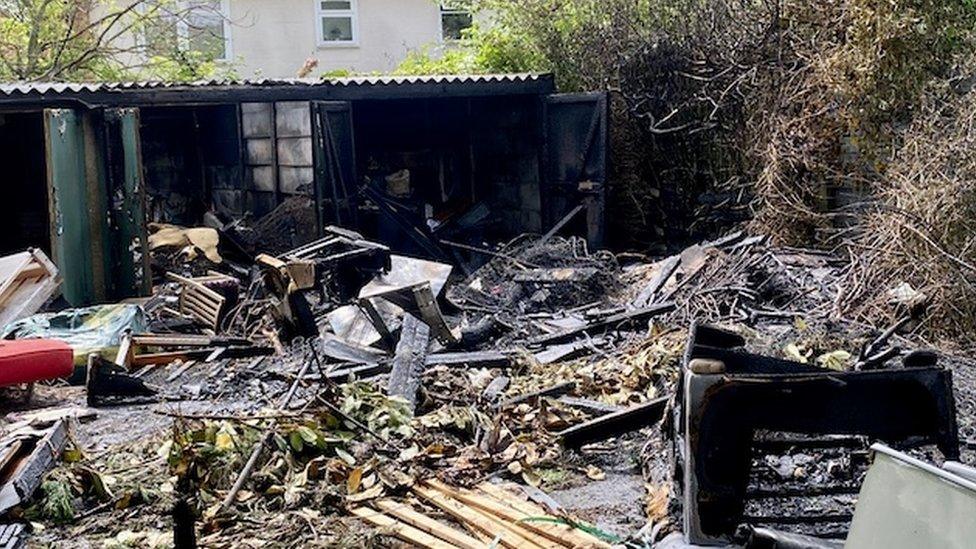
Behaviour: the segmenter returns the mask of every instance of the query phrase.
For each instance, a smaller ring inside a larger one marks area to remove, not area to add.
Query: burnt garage
[[[187,226],[242,221],[268,224],[288,244],[299,245],[320,235],[324,226],[337,225],[357,230],[402,252],[450,261],[458,259],[458,249],[444,243],[500,241],[524,232],[544,232],[552,228],[586,237],[595,246],[603,238],[603,210],[607,155],[607,102],[604,93],[556,94],[551,75],[513,75],[354,78],[323,80],[269,80],[240,82],[77,84],[10,84],[0,86],[0,127],[10,200],[0,205],[3,252],[34,246],[47,250],[64,273],[64,296],[74,305],[145,293],[149,280],[144,248],[147,223],[158,222]]]

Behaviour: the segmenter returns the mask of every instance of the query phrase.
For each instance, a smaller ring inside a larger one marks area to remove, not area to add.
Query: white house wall
[[[331,71],[347,69],[356,72],[384,72],[395,68],[410,50],[439,43],[441,35],[439,4],[432,0],[357,0],[358,44],[319,46],[317,38],[316,0],[230,0],[231,51],[241,77],[293,77],[309,57],[317,59],[319,63],[312,76]]]

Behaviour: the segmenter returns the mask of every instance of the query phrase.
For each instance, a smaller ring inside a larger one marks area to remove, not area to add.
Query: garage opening
[[[376,227],[374,237],[399,249],[409,249],[416,244],[402,228],[406,225],[425,227],[439,239],[481,241],[503,238],[526,231],[539,231],[542,226],[540,187],[540,157],[537,97],[505,97],[391,100],[355,102],[353,106],[357,170],[366,184],[371,199],[360,207],[360,228]]]
[[[0,148],[3,152],[3,165],[4,169],[3,184],[4,200],[0,201],[0,256],[21,251],[28,247],[38,247],[50,256],[51,249],[43,119],[41,111],[20,113],[0,113]]]
[[[241,188],[241,149],[237,106],[232,104],[185,107],[149,107],[140,109],[142,154],[146,184],[147,216],[150,221],[195,226],[201,223],[205,213],[211,210],[231,215],[242,215],[246,209]]]

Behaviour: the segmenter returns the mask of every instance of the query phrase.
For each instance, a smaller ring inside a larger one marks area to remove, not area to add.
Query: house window
[[[186,0],[187,6],[183,32],[188,49],[202,53],[214,59],[227,59],[229,55],[229,34],[227,26],[228,21],[224,7],[225,0]]]
[[[463,31],[471,27],[473,22],[472,14],[463,1],[456,0],[452,2],[445,2],[441,3],[440,12],[441,20],[442,38],[447,41],[454,40],[460,40],[463,36]]]
[[[337,45],[354,45],[358,41],[356,9],[356,0],[316,0],[317,16],[317,30],[319,44],[324,46]]]
[[[210,59],[223,60],[230,58],[230,32],[227,13],[227,0],[178,0],[174,3],[162,2],[155,4],[147,3],[142,6],[143,13],[149,16],[143,33],[147,52],[152,55],[169,56],[180,51],[193,51],[201,53]]]

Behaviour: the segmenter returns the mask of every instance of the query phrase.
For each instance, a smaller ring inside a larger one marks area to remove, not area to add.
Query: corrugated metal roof
[[[419,84],[436,84],[461,85],[469,83],[520,83],[537,81],[548,76],[533,73],[513,74],[455,75],[411,76],[371,76],[317,79],[256,79],[234,80],[211,80],[188,82],[166,82],[152,81],[130,82],[80,83],[54,82],[18,82],[0,83],[0,93],[8,97],[29,96],[41,96],[133,90],[196,88],[296,87],[358,87],[407,86]]]

